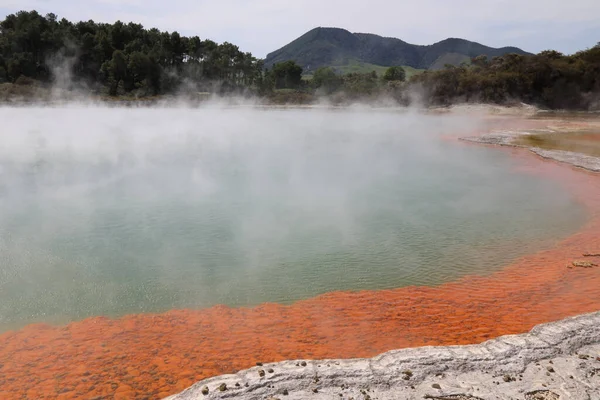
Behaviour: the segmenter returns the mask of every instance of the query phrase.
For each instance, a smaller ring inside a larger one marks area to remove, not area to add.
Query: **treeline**
[[[436,71],[427,71],[414,75],[406,83],[404,70],[400,67],[390,67],[380,78],[374,72],[338,75],[333,68],[322,68],[316,71],[310,80],[297,87],[301,90],[308,90],[319,95],[326,95],[335,102],[340,102],[359,99],[368,100],[384,96],[394,99],[401,104],[408,105],[416,98],[428,105],[449,105],[459,103],[488,103],[508,105],[518,102],[523,102],[545,108],[554,109],[600,110],[600,44],[592,48],[569,56],[553,51],[545,51],[535,55],[509,54],[489,59],[485,56],[475,57],[468,63],[458,66],[447,65],[444,69]],[[274,65],[273,71],[292,67],[289,62]]]
[[[325,95],[335,102],[340,102],[359,99],[368,100],[385,96],[405,105],[409,104],[416,98],[428,105],[449,105],[459,103],[488,103],[505,105],[523,102],[545,108],[556,109],[600,110],[600,44],[592,48],[569,56],[553,51],[545,51],[535,55],[509,54],[489,59],[485,56],[475,57],[468,63],[457,66],[447,65],[444,69],[436,71],[427,71],[414,75],[405,83],[405,71],[400,67],[390,67],[380,78],[374,72],[338,75],[332,67],[321,68],[314,73],[311,79],[298,86],[299,90],[307,90],[320,95]],[[281,69],[291,69],[292,62],[274,65],[273,70],[282,75]]]
[[[8,16],[0,23],[0,82],[15,82],[33,79],[44,83],[51,83],[61,79],[71,85],[83,85],[92,90],[112,95],[120,95],[131,93],[142,96],[168,93],[184,88],[199,91],[235,91],[262,85],[263,62],[230,43],[218,44],[210,40],[201,40],[198,36],[186,37],[176,32],[162,32],[157,29],[144,29],[141,24],[117,22],[113,24],[99,23],[89,21],[74,23],[51,14],[44,16],[35,11],[22,11]]]
[[[489,59],[484,56],[473,58],[470,63],[417,74],[406,80],[406,72],[400,67],[390,67],[379,77],[375,72],[342,74],[329,67],[321,68],[309,76],[304,76],[302,67],[291,61],[276,64],[269,70],[264,68],[264,62],[230,43],[218,44],[208,39],[202,40],[198,36],[186,37],[176,32],[162,32],[157,29],[145,29],[141,24],[116,22],[112,24],[89,21],[74,23],[51,14],[43,16],[35,11],[23,11],[7,16],[0,24],[0,83],[40,84],[48,86],[61,86],[66,89],[81,88],[99,94],[142,97],[172,93],[244,93],[261,96],[277,103],[292,102],[311,103],[323,95],[338,103],[359,100],[367,101],[384,96],[407,106],[413,98],[412,94],[418,93],[421,100],[430,105],[446,105],[462,102],[476,102],[505,104],[519,101],[553,109],[600,109],[600,45],[568,56],[554,51],[546,51],[536,55],[510,54]],[[0,99],[4,93],[10,95],[17,85],[0,86]],[[30,91],[34,97],[39,92]]]
[[[381,77],[375,71],[364,73],[355,73],[339,74],[333,67],[322,67],[318,69],[311,75],[303,79],[303,68],[292,61],[288,61],[275,64],[271,70],[265,70],[261,94],[265,95],[276,102],[309,102],[324,96],[334,103],[340,103],[358,100],[368,101],[386,95],[390,95],[399,101],[403,101],[402,97],[405,93],[403,83],[406,79],[406,72],[402,67],[398,66],[389,67]]]
[[[519,101],[552,109],[600,109],[600,43],[593,48],[570,55],[564,55],[555,51],[545,51],[532,56],[512,54],[489,59],[483,55],[472,59],[470,65],[450,66],[438,71],[427,71],[412,78],[410,82],[411,88],[421,87],[427,101],[431,104],[446,105],[459,102],[477,102],[502,104]]]

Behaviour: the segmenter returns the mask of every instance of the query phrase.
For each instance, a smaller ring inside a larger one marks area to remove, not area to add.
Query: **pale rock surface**
[[[313,399],[395,400],[414,399],[462,400],[467,399],[500,400],[538,400],[555,399],[600,400],[600,312],[537,326],[528,334],[504,336],[477,345],[461,346],[412,348],[387,352],[371,359],[325,360],[316,361],[298,360],[266,364],[231,375],[220,376],[201,381],[179,394],[169,397],[170,400],[222,399],[278,399],[282,400]],[[218,389],[224,384],[228,387],[224,392]],[[208,394],[202,394],[202,388],[208,388]],[[262,370],[266,373],[262,377],[258,370]]]

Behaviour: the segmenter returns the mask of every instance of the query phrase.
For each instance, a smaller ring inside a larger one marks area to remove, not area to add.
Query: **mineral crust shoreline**
[[[537,326],[526,334],[502,336],[477,345],[411,348],[391,351],[372,358],[339,360],[298,360],[260,365],[234,374],[214,377],[199,382],[179,394],[168,397],[169,400],[226,399],[329,399],[437,399],[441,400],[484,399],[528,400],[561,399],[600,399],[600,311]]]
[[[483,144],[525,148],[543,158],[556,161],[594,172],[600,172],[600,158],[575,152],[560,150],[552,150],[535,147],[529,147],[514,144],[514,140],[525,133],[508,131],[506,132],[498,132],[486,134],[481,136],[460,138],[460,140]]]

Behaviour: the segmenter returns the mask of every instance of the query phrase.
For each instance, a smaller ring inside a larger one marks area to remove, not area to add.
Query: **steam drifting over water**
[[[93,107],[66,107],[58,108],[1,108],[0,151],[0,329],[37,321],[67,321],[93,315],[116,315],[219,304],[238,306],[270,301],[285,303],[334,290],[382,289],[407,285],[435,285],[470,273],[487,274],[519,256],[549,245],[579,228],[586,216],[557,183],[514,172],[511,156],[495,149],[472,147],[440,139],[444,134],[476,129],[479,119],[462,116],[426,116],[411,113],[355,109],[342,111],[310,110],[270,110],[212,107],[197,109],[128,109]]]

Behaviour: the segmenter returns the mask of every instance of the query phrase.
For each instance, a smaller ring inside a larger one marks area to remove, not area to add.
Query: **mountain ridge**
[[[509,53],[530,54],[517,47],[511,46],[495,48],[461,38],[448,38],[430,45],[415,45],[393,37],[386,37],[371,33],[352,33],[346,29],[327,27],[317,27],[307,32],[286,45],[268,54],[265,60],[265,65],[270,68],[274,63],[290,60],[295,61],[306,69],[314,70],[322,66],[344,65],[352,60],[384,66],[405,65],[420,69],[437,69],[444,66],[435,62],[449,53],[455,55],[446,58],[453,61],[461,62],[483,54],[492,57],[503,55]]]

